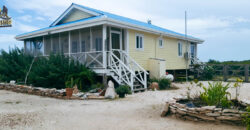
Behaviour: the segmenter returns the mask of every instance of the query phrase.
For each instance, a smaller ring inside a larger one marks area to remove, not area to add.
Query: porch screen
[[[92,38],[93,44],[93,50],[96,51],[102,51],[102,29],[100,28],[93,28],[92,30],[92,34],[93,40]]]
[[[42,37],[38,37],[40,38],[36,38],[35,41],[35,51],[36,55],[43,55],[44,53],[44,45]]]
[[[52,49],[54,54],[59,53],[59,34],[54,34],[56,35],[52,35]]]
[[[45,43],[45,55],[49,55],[51,52],[51,41],[50,36],[45,36],[44,41],[45,41],[44,45]]]
[[[81,32],[81,52],[90,52],[90,29],[89,28],[87,29],[82,29]]]
[[[69,43],[68,45],[69,41],[68,36],[69,38],[68,32],[64,32],[66,33],[60,33],[60,47],[61,45],[60,50],[61,48],[60,52],[64,53],[64,54],[69,52]]]
[[[75,30],[77,31],[71,31],[71,51],[72,53],[76,53],[79,52],[80,49],[79,44],[79,30]]]

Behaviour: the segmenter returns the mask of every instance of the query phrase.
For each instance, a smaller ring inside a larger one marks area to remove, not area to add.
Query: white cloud
[[[16,19],[21,20],[27,22],[32,22],[33,17],[30,15],[23,15],[25,16],[21,16]]]
[[[17,22],[16,21],[16,25],[15,23],[17,30],[24,32],[28,32],[33,31],[39,29],[38,27],[33,26],[24,24]]]
[[[35,17],[36,20],[45,21],[45,18],[43,17],[37,16],[39,17]]]
[[[0,37],[1,40],[0,41],[1,49],[6,50],[6,51],[10,49],[8,48],[12,48],[17,47],[22,48],[23,46],[23,42],[15,40],[15,35],[9,34],[1,34]]]

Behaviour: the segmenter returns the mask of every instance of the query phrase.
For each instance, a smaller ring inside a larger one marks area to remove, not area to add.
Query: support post
[[[69,47],[67,48],[69,49],[68,52],[70,58],[71,48],[71,32],[69,31],[68,35],[69,33],[68,38],[69,41],[68,44]]]
[[[92,28],[90,26],[90,51],[94,50],[93,49],[93,45],[92,34]]]
[[[24,52],[25,54],[27,50],[26,45],[26,43],[27,45],[26,40],[24,40]]]
[[[52,35],[50,35],[51,48],[51,52],[53,52],[53,42]]]
[[[81,37],[81,30],[79,28],[79,51],[81,54],[82,50]]]
[[[43,50],[44,48],[43,52],[43,56],[45,56],[46,45],[45,44],[45,36],[43,36]]]
[[[245,82],[248,82],[249,80],[249,64],[245,65]]]
[[[102,34],[102,47],[103,59],[102,57],[103,61],[103,68],[106,69],[107,67],[107,59],[105,47],[106,43],[107,31],[107,26],[105,25],[103,25]]]
[[[62,53],[61,40],[60,36],[61,38],[61,33],[59,33],[59,53],[60,55]]]
[[[147,75],[145,71],[144,73],[144,87],[146,91],[147,89]]]
[[[103,75],[103,84],[105,87],[106,89],[108,87],[107,80],[107,76],[105,72]]]
[[[223,68],[223,77],[224,81],[227,81],[228,75],[228,65],[224,65]]]

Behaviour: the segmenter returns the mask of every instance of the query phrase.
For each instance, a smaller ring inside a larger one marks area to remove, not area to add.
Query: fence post
[[[245,82],[248,82],[249,80],[249,64],[245,65]]]
[[[228,75],[228,65],[224,65],[223,68],[223,75],[224,81],[227,81]]]

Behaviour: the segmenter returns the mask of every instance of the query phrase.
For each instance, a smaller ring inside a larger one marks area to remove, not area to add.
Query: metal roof
[[[143,22],[136,20],[121,16],[106,12],[95,9],[81,5],[73,3],[72,4],[70,7],[72,6],[76,6],[81,8],[87,10],[100,14],[100,15],[93,17],[83,19],[70,22],[58,25],[56,25],[44,28],[30,32],[18,35],[15,37],[21,37],[19,36],[26,35],[32,33],[41,31],[45,31],[45,30],[54,28],[66,25],[71,25],[69,24],[77,23],[85,21],[87,21],[100,18],[103,17],[109,18],[115,20],[122,22],[123,22],[145,28],[151,29],[157,31],[164,32],[168,34],[183,37],[185,37],[185,34],[178,33],[164,28]],[[188,35],[187,38],[189,39],[193,39],[198,41],[203,42],[203,40]],[[51,23],[54,24],[55,22]],[[62,15],[59,17],[60,18]]]

